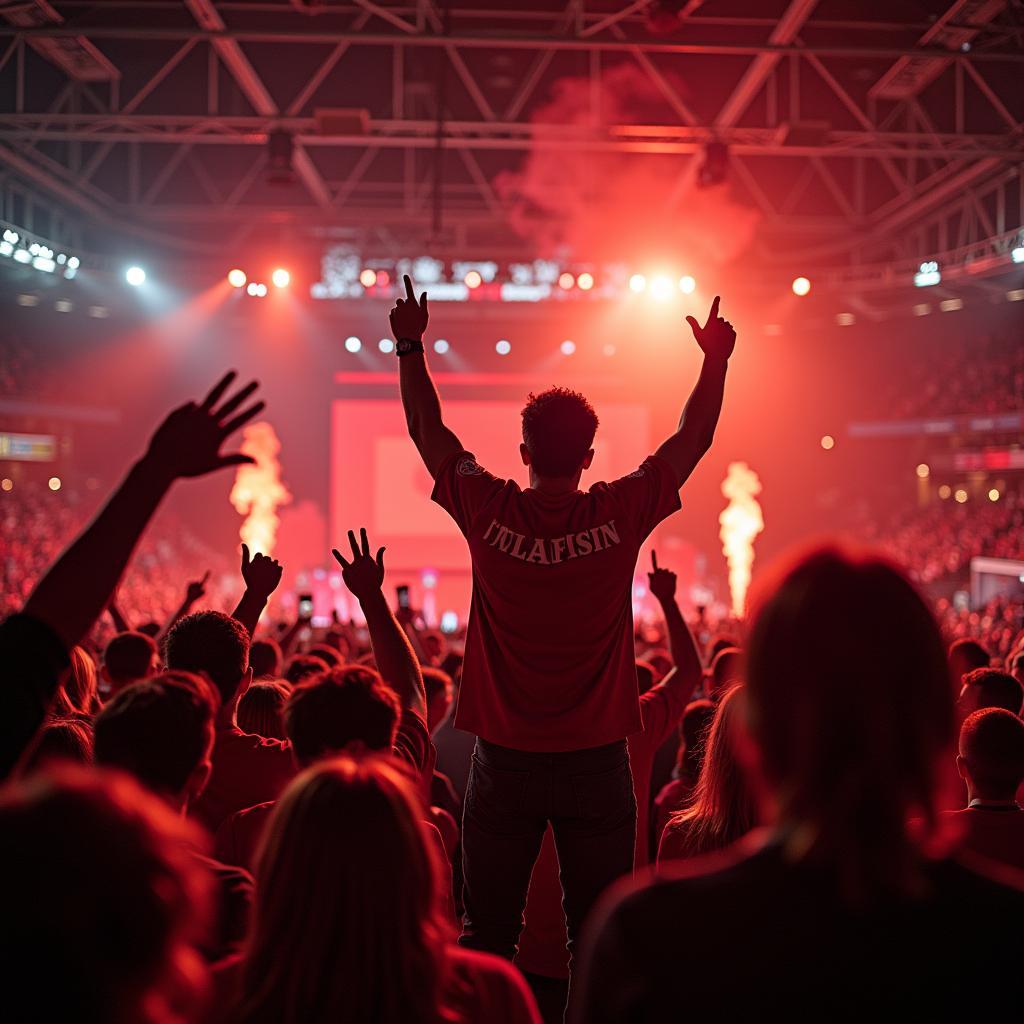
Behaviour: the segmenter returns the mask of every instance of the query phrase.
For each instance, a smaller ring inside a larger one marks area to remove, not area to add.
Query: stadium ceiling
[[[251,0],[242,3],[207,0],[28,0],[0,3],[0,187],[7,221],[52,218],[49,233],[136,235],[186,252],[240,245],[267,230],[349,239],[364,246],[515,254],[529,251],[530,217],[543,217],[503,184],[533,154],[629,154],[680,182],[666,203],[666,220],[683,215],[694,177],[715,152],[732,198],[758,210],[760,250],[843,266],[957,249],[1005,250],[1021,229],[1024,137],[1024,8],[1018,0],[960,0],[932,5],[908,0],[498,0],[480,5],[464,0]],[[623,83],[639,93],[608,103],[609,92]],[[581,102],[563,102],[567,82]],[[552,188],[585,188],[569,180]]]

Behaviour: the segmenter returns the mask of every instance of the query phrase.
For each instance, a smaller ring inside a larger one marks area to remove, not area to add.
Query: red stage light
[[[387,271],[377,271],[376,276],[376,285],[379,287],[386,287],[390,282],[390,277]]]

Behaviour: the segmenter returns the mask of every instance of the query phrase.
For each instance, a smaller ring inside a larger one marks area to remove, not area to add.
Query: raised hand
[[[200,580],[188,583],[186,594],[186,601],[189,605],[193,604],[204,596],[206,592],[206,586],[211,574],[209,569]]]
[[[707,321],[702,328],[693,316],[686,317],[696,340],[706,356],[725,361],[731,356],[735,345],[736,333],[731,324],[718,315],[720,299],[717,295],[713,300]]]
[[[348,561],[334,548],[331,552],[342,567],[342,576],[347,587],[360,601],[380,594],[384,579],[383,546],[378,550],[376,556],[371,555],[366,529],[361,527],[359,543],[353,531],[348,531],[348,537],[352,551],[352,560]]]
[[[408,275],[404,275],[404,282],[406,290],[406,299],[399,298],[389,315],[390,325],[395,339],[406,338],[421,340],[428,324],[427,293],[423,291],[418,304],[415,296],[411,279]]]
[[[656,552],[652,550],[652,571],[648,574],[649,588],[652,594],[660,601],[666,602],[674,600],[677,583],[677,577],[675,573],[663,568],[658,568]]]
[[[247,544],[242,543],[242,553],[241,572],[247,591],[265,600],[278,586],[282,576],[283,568],[279,562],[259,552],[251,558]]]
[[[190,402],[173,411],[164,421],[152,437],[144,462],[157,469],[168,479],[201,476],[222,468],[256,462],[252,457],[239,453],[222,454],[220,449],[229,435],[251,420],[264,409],[262,400],[235,414],[237,410],[258,388],[258,382],[253,381],[221,404],[220,400],[237,375],[232,370],[219,381],[200,404]]]

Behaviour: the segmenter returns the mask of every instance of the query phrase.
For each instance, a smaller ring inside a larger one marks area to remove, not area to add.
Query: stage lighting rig
[[[704,159],[698,171],[697,183],[699,188],[707,188],[722,184],[727,180],[729,168],[729,150],[726,144],[716,141],[707,144],[704,151]]]

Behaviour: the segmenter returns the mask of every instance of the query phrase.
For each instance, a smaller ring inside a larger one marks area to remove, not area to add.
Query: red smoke
[[[694,179],[703,154],[671,155],[591,152],[534,145],[519,172],[504,172],[495,179],[496,192],[511,206],[510,223],[518,232],[537,241],[541,255],[552,255],[565,246],[576,258],[631,262],[682,258],[687,269],[728,262],[749,247],[760,214],[732,200],[729,183],[698,190]],[[665,100],[657,86],[638,65],[623,63],[602,73],[598,90],[601,124],[594,136],[606,137],[606,127],[627,123],[665,123]],[[590,80],[567,76],[554,84],[551,100],[531,116],[536,125],[574,125],[581,130],[592,128]],[[665,75],[684,99],[687,89],[678,76]]]

